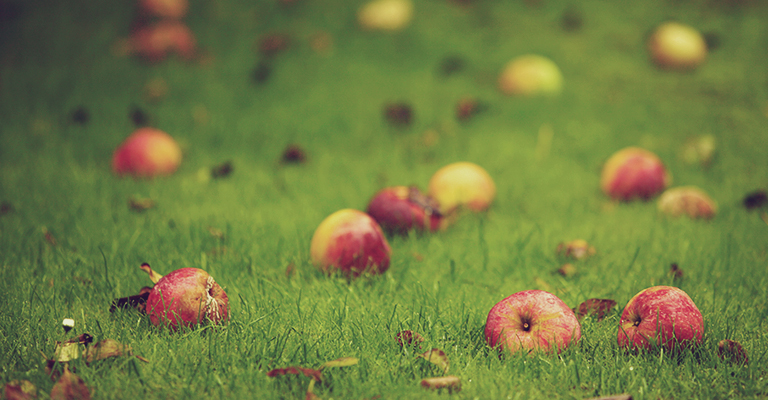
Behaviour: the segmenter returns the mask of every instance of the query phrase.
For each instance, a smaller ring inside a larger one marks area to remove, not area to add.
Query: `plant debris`
[[[116,299],[113,300],[110,307],[109,312],[112,313],[117,309],[132,308],[142,313],[145,313],[146,303],[152,288],[150,287],[143,287],[137,295],[130,296]]]
[[[680,269],[677,263],[673,263],[670,265],[670,269],[669,273],[673,278],[675,280],[682,279],[684,275],[684,273],[682,269]]]
[[[253,81],[258,84],[262,84],[266,83],[270,76],[272,72],[272,68],[270,64],[262,61],[257,64],[253,71],[251,75]]]
[[[212,167],[211,172],[211,177],[215,178],[221,178],[228,177],[233,171],[233,166],[231,161],[227,161],[219,165]]]
[[[95,344],[94,346],[87,346],[83,351],[83,356],[88,363],[112,357],[117,357],[127,355],[134,356],[141,361],[146,362],[150,362],[143,357],[133,354],[131,348],[112,339],[103,339]]]
[[[470,119],[487,108],[487,106],[476,99],[467,97],[459,100],[456,106],[456,117],[459,121],[464,122]]]
[[[5,384],[5,400],[29,400],[38,398],[38,391],[36,386],[31,381],[25,380],[14,380]]]
[[[442,373],[447,373],[449,369],[450,363],[448,358],[445,352],[436,348],[434,348],[418,355],[422,358],[439,367]]]
[[[750,193],[744,197],[743,202],[744,207],[748,210],[752,210],[764,207],[768,202],[768,193],[764,190],[761,190]]]
[[[289,144],[283,152],[282,157],[282,162],[285,163],[297,164],[301,164],[305,162],[307,157],[305,152],[299,145],[293,144]]]
[[[416,347],[421,347],[421,343],[426,340],[418,333],[411,330],[406,330],[400,332],[396,334],[396,338],[398,343],[401,347],[407,346]]]
[[[422,387],[435,390],[440,389],[447,389],[449,393],[456,392],[460,391],[461,387],[461,382],[459,377],[450,375],[449,376],[437,377],[423,379],[421,382]]]
[[[128,206],[132,211],[139,212],[143,212],[156,206],[156,202],[150,198],[137,198],[131,197],[128,201]]]
[[[283,52],[289,48],[291,41],[290,37],[287,35],[279,33],[271,33],[264,36],[259,40],[258,47],[258,51],[264,56],[268,58],[274,57],[278,54]]]
[[[8,214],[14,211],[14,209],[11,203],[6,201],[3,201],[0,205],[0,216]]]
[[[747,353],[739,342],[733,340],[725,339],[718,342],[718,356],[722,359],[726,361],[740,365],[745,365],[749,362]]]
[[[87,124],[90,119],[90,115],[88,111],[85,107],[81,106],[74,110],[71,114],[71,119],[73,123],[83,126]]]
[[[576,316],[580,320],[584,317],[589,315],[594,317],[597,321],[601,321],[610,310],[617,304],[614,300],[608,299],[601,299],[593,298],[585,301],[580,304],[575,311]]]
[[[571,277],[575,275],[577,271],[574,265],[570,263],[564,263],[556,272],[565,277]]]
[[[406,103],[391,103],[384,106],[384,113],[385,119],[391,124],[398,127],[406,127],[410,125],[413,119],[413,112],[411,106]]]
[[[556,253],[561,256],[581,260],[593,255],[596,254],[595,248],[591,246],[584,240],[579,239],[568,242],[561,242],[556,249]]]
[[[90,400],[91,396],[90,392],[81,378],[75,374],[71,373],[67,365],[65,365],[63,373],[51,390],[50,396],[51,400]]]

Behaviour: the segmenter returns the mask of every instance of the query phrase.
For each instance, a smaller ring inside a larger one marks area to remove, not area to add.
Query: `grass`
[[[288,9],[270,2],[192,1],[188,23],[214,59],[210,66],[192,65],[173,59],[154,66],[109,54],[114,39],[128,34],[131,2],[76,1],[68,3],[41,1],[21,4],[21,15],[0,25],[0,198],[15,210],[0,217],[0,380],[28,379],[46,393],[54,386],[43,369],[57,342],[65,339],[60,320],[74,317],[77,332],[127,343],[150,363],[127,357],[72,365],[98,398],[302,398],[310,380],[304,377],[267,378],[270,369],[298,365],[313,367],[340,357],[359,357],[357,366],[326,370],[314,393],[323,398],[438,398],[449,394],[424,391],[418,382],[442,372],[396,344],[395,333],[409,328],[425,336],[427,346],[444,349],[462,386],[457,398],[584,398],[629,392],[635,398],[768,398],[766,277],[768,230],[758,212],[746,212],[739,202],[747,192],[768,186],[766,116],[768,101],[767,7],[759,2],[652,1],[629,5],[606,2],[480,2],[466,9],[445,1],[417,2],[414,25],[395,35],[360,33],[354,26],[355,1],[303,1]],[[321,219],[340,208],[364,209],[373,192],[386,185],[415,184],[424,187],[437,168],[462,159],[484,166],[498,183],[498,197],[488,214],[463,216],[451,229],[432,235],[391,238],[392,264],[386,275],[352,281],[321,275],[309,262],[309,241]],[[558,356],[498,357],[484,344],[483,327],[489,308],[511,293],[534,288],[552,291],[572,307],[591,297],[615,299],[618,305],[605,320],[584,319],[582,342]],[[111,299],[134,294],[150,282],[138,266],[146,261],[162,274],[188,265],[207,269],[229,293],[232,317],[228,326],[173,334],[156,329],[137,312],[108,312]],[[673,173],[675,185],[699,185],[720,203],[719,216],[708,222],[662,218],[652,203],[610,204],[598,190],[599,168],[612,152],[630,144],[656,151]],[[662,353],[627,354],[615,342],[622,307],[639,290],[659,284],[678,285],[692,297],[705,316],[705,339],[698,349],[673,356]],[[127,113],[135,104],[150,113],[154,125],[178,138],[186,151],[182,167],[173,177],[151,181],[114,178],[109,168],[112,151],[133,129]],[[721,43],[701,69],[691,73],[660,72],[650,65],[641,42],[652,25],[673,17],[719,35]],[[495,74],[510,58],[530,51],[552,57],[565,73],[565,91],[557,98],[521,99],[504,97],[495,90]],[[271,61],[274,71],[265,85],[251,83],[250,74],[260,60],[252,45],[261,35],[274,31],[290,33],[295,45]],[[567,279],[553,273],[563,261],[553,253],[559,241],[585,238],[599,250],[595,257],[576,263],[578,275]],[[709,169],[685,164],[677,153],[688,137],[708,133],[717,137],[718,154]],[[415,121],[408,129],[392,129],[381,116],[384,103],[405,100],[414,107]],[[749,353],[750,365],[738,368],[716,357],[717,342],[726,338],[739,341]],[[463,96],[476,96],[490,107],[467,123],[456,122],[453,106]],[[169,84],[169,95],[157,104],[143,100],[143,84],[158,76]],[[280,165],[280,154],[289,143],[298,143],[309,153],[306,165]],[[559,29],[560,15],[571,6],[583,14],[584,28],[572,34]],[[448,78],[436,73],[443,58],[453,54],[465,58],[466,69]],[[201,181],[199,173],[230,159],[235,172],[225,180]],[[536,157],[537,134],[544,123],[554,130],[552,148],[544,160]],[[309,38],[319,30],[332,35],[333,51],[323,56],[310,50]],[[155,199],[157,207],[140,214],[125,205],[132,196]],[[83,126],[70,123],[70,112],[81,105],[89,109],[91,120]],[[685,271],[683,281],[674,281],[667,272],[674,261]],[[439,139],[432,147],[423,143],[427,130]],[[193,110],[206,110],[208,119],[196,121]],[[210,235],[209,226],[223,231],[224,240]]]

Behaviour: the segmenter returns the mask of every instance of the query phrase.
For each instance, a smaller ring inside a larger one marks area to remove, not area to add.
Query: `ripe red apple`
[[[182,19],[187,13],[189,5],[187,0],[139,0],[138,4],[140,16],[149,17],[154,17],[176,19]]]
[[[627,304],[622,312],[618,334],[618,344],[622,347],[636,349],[652,349],[662,346],[668,350],[700,344],[702,340],[704,325],[702,315],[690,297],[679,288],[667,286],[655,286],[643,290],[634,296]]]
[[[573,311],[558,297],[548,292],[539,290],[528,290],[513,294],[496,304],[489,312],[485,328],[485,335],[487,343],[492,347],[497,347],[513,353],[520,351],[533,352],[533,351],[558,352],[579,341],[581,337],[581,331],[579,323]]]
[[[706,42],[701,33],[691,26],[675,22],[667,22],[657,27],[651,36],[649,37],[647,45],[652,59],[656,65],[662,68],[682,70],[694,69],[700,65],[705,61],[707,54],[707,47]]]
[[[182,156],[181,149],[173,138],[163,131],[153,128],[145,127],[136,130],[117,148],[113,155],[112,166],[113,172],[120,176],[129,175],[137,178],[170,175],[177,169],[181,162]]]
[[[668,189],[660,196],[657,205],[659,212],[673,217],[677,217],[684,214],[693,219],[701,218],[706,219],[713,218],[717,212],[717,205],[704,191],[694,186],[685,186]]]
[[[547,58],[539,55],[528,54],[518,57],[507,63],[498,78],[498,87],[504,94],[528,96],[537,95],[552,95],[557,94],[561,91],[563,83],[563,78],[559,68],[554,62]]]
[[[132,52],[142,58],[149,62],[158,62],[163,60],[168,54],[173,52],[185,59],[190,60],[196,55],[196,41],[194,35],[184,23],[174,20],[162,20],[148,25],[143,25],[136,28],[131,35],[130,44]]]
[[[437,205],[433,200],[426,196],[416,187],[397,186],[382,189],[372,198],[366,211],[387,233],[406,235],[412,228],[421,233],[426,230],[435,231],[439,229],[442,216],[437,209]]]
[[[349,277],[355,277],[365,272],[373,274],[379,274],[385,272],[389,266],[391,249],[381,228],[376,221],[367,214],[361,211],[350,209],[343,209],[332,214],[323,220],[314,233],[311,241],[310,254],[313,263],[322,271],[326,273],[340,271]]]
[[[207,322],[212,324],[227,323],[229,315],[228,298],[225,292],[206,271],[196,268],[184,268],[176,270],[164,276],[157,274],[146,263],[142,265],[142,269],[149,273],[151,279],[156,282],[147,299],[145,310],[154,326],[167,326],[173,330],[177,330],[181,327],[190,327]]]
[[[604,164],[601,177],[601,187],[604,193],[616,200],[629,201],[636,199],[647,200],[664,190],[671,183],[671,178],[661,160],[653,153],[645,149],[634,147],[628,147],[613,154]]]
[[[458,207],[462,206],[477,212],[485,210],[489,207],[496,195],[496,187],[492,177],[481,167],[471,162],[457,162],[446,166],[440,169],[431,177],[428,188],[428,195],[438,203],[441,214],[447,215],[455,211]]]

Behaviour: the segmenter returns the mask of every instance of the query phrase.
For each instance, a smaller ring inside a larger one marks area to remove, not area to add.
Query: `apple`
[[[581,330],[580,325],[573,311],[558,297],[548,292],[540,290],[526,290],[514,294],[497,303],[490,311],[487,318],[485,329],[485,337],[489,346],[514,353],[521,351],[529,352],[540,351],[549,353],[554,352],[559,353],[570,345],[578,342],[581,337]]]
[[[154,17],[174,19],[181,19],[186,16],[189,7],[188,0],[139,0],[138,5],[140,15],[148,17]]]
[[[357,19],[360,26],[366,30],[398,31],[404,28],[413,20],[414,6],[411,0],[374,0],[360,7],[357,13]]]
[[[408,231],[413,229],[418,232],[438,230],[443,217],[437,209],[437,205],[433,200],[422,193],[417,187],[396,186],[381,189],[370,201],[366,212],[381,226],[383,230],[391,234],[407,235]]]
[[[552,95],[557,94],[561,91],[563,83],[563,78],[559,68],[554,62],[547,58],[539,55],[530,54],[517,57],[506,64],[499,76],[498,81],[498,87],[504,94],[511,95],[531,96],[536,95]]]
[[[704,191],[694,186],[686,186],[667,189],[659,198],[657,205],[659,212],[673,217],[677,217],[684,214],[693,219],[701,218],[706,219],[713,218],[717,212],[717,205]]]
[[[701,33],[694,28],[690,26],[676,22],[666,22],[657,27],[649,38],[647,44],[648,50],[653,61],[657,66],[667,69],[684,70],[694,69],[700,65],[705,61],[707,54],[707,45],[705,40]]]
[[[660,347],[670,350],[696,345],[701,343],[704,330],[703,316],[690,297],[681,289],[668,286],[654,286],[643,290],[637,294],[627,303],[620,318],[618,334],[618,343],[620,347],[636,349],[645,349],[649,350]]]
[[[486,170],[476,164],[468,162],[456,162],[440,168],[431,178],[428,187],[428,195],[437,202],[441,214],[448,215],[460,207],[465,207],[476,212],[486,210],[494,200],[496,193],[495,183]]]
[[[190,30],[184,23],[173,20],[163,20],[152,24],[139,26],[132,33],[130,40],[130,47],[132,52],[138,56],[149,62],[158,62],[163,60],[169,53],[173,52],[185,59],[190,60],[196,55],[196,40],[193,34]]]
[[[630,201],[636,199],[648,200],[664,190],[671,183],[671,178],[663,163],[653,152],[637,147],[627,147],[613,154],[603,166],[600,184],[603,192],[613,199],[624,201]]]
[[[204,323],[218,324],[227,322],[229,315],[228,297],[225,292],[206,271],[196,268],[184,268],[176,270],[164,276],[157,274],[145,262],[141,268],[148,273],[155,284],[147,298],[145,310],[154,326],[166,326],[175,331],[182,327],[192,327]]]
[[[379,274],[383,273],[389,268],[391,249],[381,228],[375,220],[364,212],[352,209],[342,209],[325,218],[317,228],[311,240],[310,255],[313,264],[322,271],[329,274],[338,271],[349,277],[356,277],[363,273]]]
[[[181,149],[173,138],[165,132],[154,128],[144,127],[136,130],[116,149],[113,155],[112,166],[113,172],[119,176],[129,175],[140,178],[170,175],[177,169],[181,162],[182,156]]]

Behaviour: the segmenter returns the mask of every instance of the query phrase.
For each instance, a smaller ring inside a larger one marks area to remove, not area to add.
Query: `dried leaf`
[[[50,395],[51,400],[90,400],[91,398],[90,392],[81,378],[75,374],[71,373],[65,365],[64,372],[52,389]]]
[[[306,376],[314,379],[318,381],[322,381],[322,376],[321,371],[313,369],[300,367],[288,367],[286,368],[280,368],[271,370],[267,374],[268,377],[274,377],[284,375],[297,375],[302,374]]]
[[[117,308],[132,308],[137,310],[142,313],[145,313],[146,302],[148,298],[151,291],[151,287],[143,287],[138,295],[134,295],[132,296],[115,299],[113,300],[109,309],[110,313],[114,312]]]
[[[224,240],[224,234],[221,230],[211,226],[207,227],[208,231],[212,237],[220,240]]]
[[[142,270],[149,274],[149,276],[153,283],[157,283],[163,276],[152,270],[149,264],[147,263],[143,263],[140,267]]]
[[[325,368],[339,367],[343,367],[355,365],[359,363],[359,359],[354,357],[345,357],[334,360],[328,361],[323,364],[319,367],[319,371]]]
[[[288,278],[290,278],[294,275],[295,271],[295,267],[294,263],[289,263],[286,268],[285,272],[285,276]]]
[[[434,389],[448,389],[451,393],[454,391],[459,391],[461,388],[461,382],[459,377],[450,375],[449,376],[428,378],[421,380],[421,386],[425,388]]]
[[[42,230],[45,240],[52,246],[57,246],[57,241],[53,235],[51,233],[46,227],[43,227]]]
[[[111,357],[117,357],[125,355],[133,355],[132,350],[129,346],[124,345],[112,339],[105,339],[98,342],[94,346],[86,347],[83,351],[83,356],[89,364],[94,361],[102,360]],[[140,360],[144,362],[149,362],[144,358],[139,356],[135,356]]]
[[[316,382],[318,382],[314,379],[313,378],[310,382],[306,393],[305,400],[320,400],[320,397],[316,396],[313,392],[314,387]]]
[[[84,333],[76,337],[63,342],[57,342],[54,352],[54,357],[53,361],[62,363],[72,361],[70,360],[78,359],[80,355],[79,345],[93,342],[93,338],[90,334]]]
[[[632,396],[628,394],[620,394],[618,395],[613,395],[601,397],[597,397],[588,399],[589,400],[632,400]]]
[[[677,263],[672,263],[670,267],[670,269],[669,273],[673,278],[674,279],[682,279],[684,275],[684,273],[682,269],[680,269]]]
[[[574,265],[570,263],[566,263],[561,266],[557,271],[559,274],[565,277],[571,277],[575,275],[577,271]]]
[[[402,347],[406,345],[411,346],[416,346],[420,347],[420,343],[426,340],[418,333],[410,330],[406,330],[396,334],[396,338],[398,342],[398,344]]]
[[[445,352],[436,348],[434,348],[423,353],[418,356],[422,358],[437,366],[441,369],[443,373],[447,373],[449,369],[449,360]]]
[[[37,398],[37,389],[32,382],[25,380],[15,380],[10,382],[5,385],[5,399],[10,400],[29,400]]]
[[[749,362],[747,354],[739,342],[726,339],[720,341],[718,345],[718,356],[722,359],[736,364],[745,365]]]
[[[216,178],[223,178],[229,176],[233,171],[233,165],[231,161],[227,161],[219,165],[212,167],[211,172],[211,177]]]
[[[599,322],[603,319],[606,313],[610,311],[617,303],[613,300],[609,299],[599,299],[593,298],[587,300],[579,305],[576,312],[578,319],[580,319],[588,315],[594,316]]]
[[[595,248],[589,245],[585,240],[578,239],[568,242],[562,242],[557,246],[556,253],[561,256],[568,257],[578,260],[584,259],[597,253],[596,252]]]
[[[147,210],[155,207],[156,202],[150,198],[144,198],[140,199],[132,197],[128,201],[128,205],[130,210],[137,212],[143,212]]]
[[[0,216],[10,213],[14,211],[12,204],[6,201],[3,201],[0,205]]]
[[[287,146],[283,153],[282,158],[282,163],[293,163],[300,164],[306,162],[306,154],[304,150],[300,146],[295,144],[292,144]]]
[[[743,202],[744,207],[748,210],[752,210],[758,208],[760,208],[768,204],[768,194],[765,190],[761,190],[750,193],[744,197]]]

